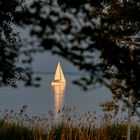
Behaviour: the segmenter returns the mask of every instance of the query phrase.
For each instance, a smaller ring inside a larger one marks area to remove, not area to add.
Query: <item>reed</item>
[[[32,130],[29,129],[20,125],[9,123],[8,123],[3,120],[1,120],[0,123],[0,139],[3,140],[27,140],[25,139],[29,140],[33,140],[33,134]]]
[[[68,108],[66,107],[62,109],[63,110],[58,112],[57,121],[53,112],[49,111],[48,115],[36,116],[29,117],[26,113],[26,106],[25,106],[21,108],[19,113],[14,113],[14,111],[10,111],[6,110],[2,113],[1,112],[0,127],[0,139],[3,140],[126,140],[126,134],[127,126],[126,122],[122,120],[118,121],[113,121],[111,124],[111,120],[106,121],[102,120],[101,121],[102,123],[97,125],[96,123],[99,118],[97,117],[96,112],[90,112],[90,111],[82,115],[77,114],[74,108]],[[132,127],[131,136],[131,140],[139,140],[140,138],[140,128],[138,124],[133,124]],[[102,119],[104,119],[103,116]]]

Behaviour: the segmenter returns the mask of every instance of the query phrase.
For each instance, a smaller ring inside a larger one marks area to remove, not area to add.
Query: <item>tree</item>
[[[33,42],[34,48],[28,51],[23,51],[30,58],[25,62],[29,63],[32,62],[31,53],[35,51],[36,52],[43,50],[48,50],[55,54],[60,55],[72,62],[75,65],[79,67],[79,69],[87,71],[89,73],[89,77],[82,77],[80,82],[74,81],[79,85],[83,86],[85,88],[93,88],[97,82],[105,85],[109,87],[114,95],[120,99],[125,98],[126,100],[129,96],[130,91],[133,91],[133,111],[137,111],[136,110],[140,103],[140,98],[139,94],[140,90],[139,81],[140,78],[139,73],[140,69],[139,60],[139,49],[134,50],[130,47],[132,42],[135,46],[140,47],[135,41],[131,41],[127,43],[123,44],[123,42],[127,36],[132,36],[137,34],[140,30],[140,4],[138,0],[130,0],[132,1],[124,0],[93,0],[70,0],[66,1],[62,0],[58,0],[58,4],[54,1],[46,0],[37,0],[33,1],[31,5],[26,5],[22,7],[18,5],[16,0],[12,0],[17,4],[10,4],[14,7],[12,11],[5,11],[0,13],[8,13],[10,19],[10,23],[14,23],[19,25],[21,27],[28,28],[30,25],[30,33],[31,37],[36,38],[37,43]],[[26,83],[28,85],[32,85],[32,72],[30,66],[24,70],[26,71],[28,70],[27,74]],[[12,55],[12,68],[16,58],[19,56],[17,54],[14,58]],[[114,83],[114,79],[116,81],[120,81],[120,84]],[[4,51],[3,51],[1,59],[5,58],[3,57]],[[13,34],[7,33],[7,35],[10,34],[13,38]],[[9,26],[11,31],[13,31],[11,26]],[[0,4],[5,3],[4,0]],[[7,14],[3,16],[7,18]],[[4,28],[3,31],[7,31]],[[3,36],[1,33],[1,38]]]
[[[93,2],[94,1],[78,0],[76,1],[70,0],[66,2],[63,0],[58,0],[58,5],[48,1],[43,1],[41,2],[35,1],[31,6],[24,14],[25,19],[20,19],[18,15],[17,19],[19,20],[19,25],[33,25],[31,31],[31,35],[39,39],[39,46],[41,46],[46,50],[51,50],[52,53],[60,55],[69,60],[80,68],[89,72],[89,77],[83,77],[80,82],[74,82],[82,86],[86,89],[88,85],[89,86],[94,85],[95,82],[103,83],[109,87],[114,95],[118,98],[126,101],[127,105],[130,110],[128,111],[130,115],[132,111],[136,111],[136,108],[140,105],[139,86],[140,80],[139,72],[140,68],[139,61],[139,49],[135,50],[130,48],[132,41],[123,45],[124,37],[129,36],[136,35],[140,30],[140,21],[139,23],[140,15],[140,6],[138,1],[113,1],[115,0],[101,1],[97,0]],[[130,139],[130,125],[128,128],[128,139]],[[119,81],[121,83],[114,83],[114,78],[117,82]],[[44,9],[47,5],[48,10]],[[136,46],[135,42],[132,43]],[[128,121],[131,119],[129,117]],[[58,6],[57,8],[54,6]],[[126,98],[129,100],[125,100]]]
[[[139,1],[133,1],[130,2],[126,1],[113,1],[115,0],[101,1],[97,0],[93,2],[84,0],[81,1],[77,0],[77,4],[73,4],[73,0],[70,0],[66,2],[62,0],[58,0],[58,4],[54,1],[50,1],[40,0],[33,1],[31,5],[24,5],[17,0],[13,0],[13,4],[9,5],[9,9],[12,9],[12,11],[7,11],[4,5],[8,1],[2,1],[1,6],[5,11],[0,13],[5,13],[3,21],[7,28],[3,29],[7,36],[9,35],[14,36],[12,26],[10,26],[10,23],[17,25],[25,28],[30,26],[30,33],[31,37],[35,37],[38,44],[34,43],[34,48],[28,51],[23,52],[30,58],[22,62],[32,63],[31,52],[37,52],[43,49],[46,50],[50,50],[54,54],[58,54],[71,61],[75,65],[79,66],[79,69],[88,71],[90,75],[88,78],[82,77],[80,82],[74,82],[84,87],[85,89],[89,87],[94,87],[94,83],[98,82],[107,85],[114,79],[120,79],[125,81],[130,90],[131,88],[135,90],[134,100],[136,108],[139,103],[139,73],[138,75],[139,67],[139,49],[132,52],[135,53],[135,58],[132,62],[132,57],[130,49],[126,43],[123,47],[121,41],[126,37],[131,35],[135,35],[139,30],[140,26],[139,19],[140,14],[139,13]],[[29,67],[25,70],[28,71],[28,84],[31,85],[32,78],[31,77],[32,72]],[[15,57],[10,57],[15,59],[19,56],[15,54]],[[5,32],[9,28],[10,32]],[[18,52],[17,49],[14,48],[15,52]],[[133,81],[132,78],[132,69],[133,71]],[[16,45],[19,43],[15,43]],[[12,52],[11,50],[8,52]],[[1,37],[2,39],[2,32]]]
[[[0,15],[0,66],[1,64],[0,71],[0,85],[10,85],[15,86],[15,82],[18,76],[18,71],[21,70],[16,67],[16,63],[18,55],[19,49],[21,45],[19,36],[13,30],[11,24],[13,24],[14,20],[12,15],[19,11],[17,10],[18,6],[20,9],[22,1],[21,3],[15,0],[12,0],[10,4],[6,4],[8,3],[8,0],[6,0],[0,2],[0,10],[1,8]]]
[[[16,15],[17,14],[23,12],[24,14],[24,11],[27,7],[23,0],[11,0],[9,4],[9,1],[7,0],[2,0],[0,3],[0,47],[0,66],[1,64],[0,71],[0,86],[6,86],[10,85],[14,87],[18,86],[17,85],[15,81],[20,80],[25,82],[25,85],[33,85],[38,86],[38,84],[36,84],[32,83],[32,79],[30,66],[28,66],[31,62],[31,60],[30,53],[27,52],[22,45],[21,39],[19,35],[15,30],[17,23],[15,19]],[[25,63],[27,64],[22,67],[17,65],[18,60],[19,62],[19,57],[22,55],[26,55],[26,60],[23,60],[21,61],[25,64]],[[37,80],[39,80],[39,78],[34,79]]]
[[[54,54],[58,54],[71,61],[71,62],[79,67],[79,69],[88,71],[90,75],[88,78],[82,78],[80,82],[75,82],[80,85],[82,85],[85,89],[89,86],[94,86],[93,83],[97,82],[102,83],[106,85],[111,82],[113,78],[124,80],[127,86],[131,89],[131,87],[137,91],[139,91],[139,49],[135,50],[132,52],[130,47],[127,46],[132,44],[136,43],[131,41],[131,42],[123,44],[124,39],[128,36],[131,36],[137,34],[140,28],[139,17],[140,16],[139,11],[140,11],[139,2],[135,1],[128,2],[126,1],[116,1],[112,0],[106,1],[85,1],[87,0],[79,1],[77,0],[77,4],[73,4],[73,0],[70,0],[66,2],[62,0],[58,0],[58,4],[54,4],[53,1],[41,1],[36,0],[23,12],[16,14],[15,18],[20,27],[30,25],[31,29],[30,35],[38,40],[36,45],[36,49],[40,50],[41,47],[45,50],[50,50]],[[139,100],[138,97],[139,94],[135,92],[137,97],[136,100]],[[133,79],[132,76],[132,70],[133,72]],[[132,56],[134,58],[132,61]]]

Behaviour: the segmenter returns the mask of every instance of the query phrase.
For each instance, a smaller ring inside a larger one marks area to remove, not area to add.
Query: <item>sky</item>
[[[72,63],[65,59],[60,56],[56,55],[52,55],[51,52],[46,52],[44,53],[39,53],[34,55],[34,60],[32,65],[33,71],[38,72],[54,72],[56,68],[58,62],[60,61],[63,71],[66,72],[77,73],[79,72],[80,74],[80,72],[77,67],[72,64]]]
[[[33,59],[32,68],[34,72],[54,72],[56,68],[58,62],[60,61],[62,68],[64,72],[79,73],[81,73],[81,71],[74,65],[69,61],[60,56],[52,54],[51,51],[43,50],[45,51],[40,53],[40,52],[33,54]],[[15,32],[19,32],[19,34],[22,40],[24,40],[26,38],[30,38],[29,31],[29,29],[28,28],[24,29],[24,28],[15,27]]]

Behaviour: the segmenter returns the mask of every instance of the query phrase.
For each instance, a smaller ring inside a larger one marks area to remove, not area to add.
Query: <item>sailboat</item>
[[[66,80],[65,79],[64,74],[61,67],[60,62],[59,62],[57,66],[55,74],[54,79],[51,83],[51,85],[61,85],[66,84]]]

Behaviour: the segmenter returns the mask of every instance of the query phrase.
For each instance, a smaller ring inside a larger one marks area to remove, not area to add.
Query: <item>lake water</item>
[[[64,106],[69,107],[75,107],[77,112],[81,114],[82,114],[89,111],[96,111],[101,114],[101,110],[99,107],[99,103],[101,103],[107,100],[112,96],[109,95],[111,95],[107,89],[103,88],[99,88],[95,90],[85,91],[80,87],[76,85],[72,84],[72,81],[77,79],[81,77],[77,76],[72,76],[66,75],[66,77],[67,83],[65,87],[60,86],[52,87],[50,84],[53,78],[53,75],[40,75],[42,78],[41,85],[39,88],[31,87],[24,87],[23,85],[19,85],[18,88],[6,87],[1,87],[0,90],[0,109],[3,110],[7,109],[10,110],[19,111],[19,110],[23,105],[27,105],[27,113],[31,115],[34,115],[47,114],[49,110],[56,112]]]
[[[103,113],[101,109],[99,106],[99,104],[108,100],[111,98],[111,93],[105,87],[101,87],[97,89],[94,89],[89,91],[85,91],[80,87],[76,85],[72,84],[72,81],[77,79],[81,77],[79,76],[74,76],[66,75],[65,77],[67,81],[67,82],[66,86],[58,86],[52,87],[50,84],[53,78],[53,75],[40,75],[42,78],[41,85],[39,88],[31,87],[26,87],[21,84],[19,84],[18,88],[6,87],[1,87],[0,90],[0,111],[4,112],[5,109],[8,109],[8,111],[13,110],[18,113],[20,109],[21,109],[23,105],[27,105],[27,109],[26,112],[29,116],[33,116],[48,115],[48,112],[51,111],[54,113],[55,117],[57,120],[61,120],[58,116],[57,112],[63,108],[64,107],[69,107],[74,108],[76,109],[76,113],[80,115],[80,116],[88,112],[88,111],[92,112],[96,111],[96,116],[97,118],[96,123],[99,123],[101,120],[101,118],[98,119],[98,117],[103,115],[104,111]],[[127,111],[123,113],[119,113],[116,118],[123,118],[127,115]],[[135,117],[134,120],[139,120],[139,117]]]

